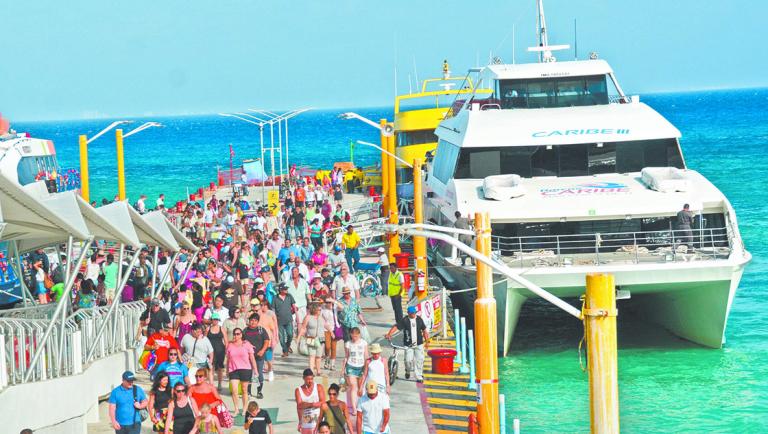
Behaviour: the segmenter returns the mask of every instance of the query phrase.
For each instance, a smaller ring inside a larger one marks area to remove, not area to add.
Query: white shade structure
[[[178,250],[178,245],[170,234],[166,228],[161,227],[164,231],[159,233],[155,226],[148,221],[132,207],[125,203],[128,212],[139,240],[143,244],[153,246],[157,246],[172,251]]]
[[[123,243],[127,247],[139,248],[141,244],[139,237],[131,219],[131,215],[129,211],[130,206],[125,202],[114,202],[95,209],[91,207],[82,198],[78,197],[80,204],[85,203],[89,208],[104,220],[112,223],[113,229],[111,233],[112,240]],[[106,234],[95,234],[98,239],[108,239]],[[86,219],[89,220],[85,211]]]
[[[181,249],[174,236],[168,228],[167,220],[161,211],[154,211],[141,216],[143,220],[154,232],[153,236],[157,242],[147,244],[158,246],[166,250],[173,252],[177,252]]]
[[[84,240],[89,238],[89,233],[74,196],[55,196],[42,200],[4,176],[0,174],[0,222],[6,224],[2,233],[2,241],[42,239],[54,239],[53,243],[60,239],[66,240],[71,235],[74,239]],[[26,247],[27,252],[35,247]]]
[[[198,247],[190,240],[166,218],[164,217],[168,228],[174,238],[181,247],[190,251],[196,251]]]

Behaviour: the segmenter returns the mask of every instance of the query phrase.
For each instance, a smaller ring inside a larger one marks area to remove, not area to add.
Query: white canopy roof
[[[34,183],[23,187],[24,190],[30,193],[71,222],[83,222],[88,233],[96,239],[121,243],[138,249],[140,243],[126,211],[123,218],[114,213],[101,213],[94,208],[73,191],[49,194],[42,183]],[[19,245],[21,252],[65,242],[69,237],[65,234],[61,233],[48,236],[24,240]],[[119,208],[119,205],[112,204],[107,206],[111,209]]]
[[[180,247],[191,251],[195,251],[198,247],[190,240],[178,229],[163,215],[166,223],[169,230]]]
[[[476,111],[465,110],[459,113],[456,117],[443,121],[437,129],[436,134],[449,142],[461,147],[495,147],[574,144],[585,143],[615,142],[672,138],[681,137],[679,130],[657,112],[645,104],[637,103],[542,109],[519,109]]]
[[[146,219],[130,206],[127,206],[126,208],[130,216],[140,242],[147,245],[153,246],[157,246],[170,251],[178,251],[179,247],[168,230],[157,222],[153,223]]]
[[[74,196],[70,195],[53,196],[45,200],[41,200],[23,189],[22,187],[0,174],[0,221],[6,225],[2,233],[2,240],[6,241],[11,240],[52,239],[67,239],[70,234],[76,239],[83,240],[89,238],[89,233]],[[25,251],[20,245],[20,250]]]
[[[127,204],[123,202],[117,202],[102,206],[98,208],[94,208],[79,196],[77,196],[78,202],[91,232],[98,239],[118,242],[134,248],[139,248],[141,243],[131,221],[129,213],[125,208]]]
[[[699,173],[691,170],[684,170],[683,173],[691,188],[685,192],[661,192],[650,189],[641,181],[639,172],[626,175],[613,174],[579,177],[557,178],[547,177],[522,179],[520,184],[526,193],[516,198],[501,201],[484,199],[481,179],[451,180],[452,186],[455,190],[455,206],[444,206],[440,209],[451,222],[454,213],[457,209],[464,215],[480,212],[489,212],[493,222],[506,222],[510,223],[556,221],[564,218],[570,221],[620,219],[630,216],[634,218],[675,215],[688,202],[694,211],[723,212],[726,198],[717,188]],[[448,202],[454,202],[449,197]]]
[[[180,251],[180,247],[168,227],[167,220],[161,211],[153,211],[142,216],[143,220],[156,232],[156,237],[160,243],[154,245],[158,245],[164,249],[174,252]]]

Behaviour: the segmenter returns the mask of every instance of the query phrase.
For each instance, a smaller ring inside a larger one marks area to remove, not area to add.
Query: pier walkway
[[[264,383],[264,399],[258,401],[261,407],[268,410],[273,419],[276,434],[297,433],[297,416],[294,395],[295,388],[302,383],[302,371],[308,367],[307,357],[294,353],[286,358],[276,356],[275,361],[275,381]],[[405,381],[403,368],[404,364],[401,359],[401,373],[392,388],[390,397],[391,411],[391,433],[428,434],[433,431],[429,429],[422,406],[420,392],[413,377]],[[363,299],[364,314],[372,340],[383,345],[385,358],[391,354],[391,349],[383,336],[393,323],[393,314],[390,303],[382,297],[380,301],[381,309],[367,308],[376,305],[372,299]],[[99,406],[99,423],[88,424],[88,432],[96,434],[114,433],[109,422],[107,402],[103,401]],[[344,352],[340,343],[336,365],[337,369],[332,374],[316,377],[315,381],[326,388],[332,383],[339,383],[341,364]],[[137,383],[147,392],[151,386],[147,372],[137,372]],[[225,430],[225,434],[242,432],[242,417],[237,417],[233,428]],[[226,385],[221,394],[228,407],[232,407],[231,396]],[[142,428],[142,433],[151,433],[151,424],[147,419]],[[115,372],[116,383],[121,372]],[[431,377],[425,375],[428,383]],[[342,400],[346,394],[342,392]]]

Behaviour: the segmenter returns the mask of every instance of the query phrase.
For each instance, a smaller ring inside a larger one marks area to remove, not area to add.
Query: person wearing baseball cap
[[[291,344],[293,337],[293,313],[296,308],[296,304],[292,295],[288,291],[288,287],[283,283],[279,283],[278,288],[279,294],[273,300],[273,305],[277,320],[279,335],[279,339],[282,349],[282,357],[288,357],[288,354],[292,352],[291,348]]]
[[[109,416],[112,427],[116,432],[130,434],[139,434],[141,430],[141,418],[139,410],[147,408],[148,402],[147,396],[142,388],[134,385],[135,375],[132,371],[125,371],[122,375],[122,380],[121,384],[112,390],[108,401],[109,405]]]
[[[379,384],[375,381],[371,380],[366,383],[365,389],[366,393],[360,400],[357,407],[357,422],[358,432],[369,433],[389,433],[390,404],[388,395],[379,392]]]
[[[342,235],[342,244],[344,247],[345,256],[347,264],[349,267],[351,272],[355,272],[360,262],[359,246],[361,242],[359,234],[354,231],[354,226],[350,224],[347,227],[347,232]]]
[[[406,354],[406,366],[413,366],[417,382],[422,383],[423,379],[424,350],[429,347],[429,333],[423,320],[417,313],[417,306],[408,306],[407,311],[407,316],[392,327],[385,335],[386,340],[391,340],[393,334],[398,330],[403,331],[403,345],[407,347]],[[406,379],[410,377],[410,374],[406,368]]]
[[[370,382],[374,382],[378,384],[379,391],[390,395],[390,379],[388,366],[386,358],[381,355],[382,351],[381,345],[377,343],[373,343],[369,347],[370,358],[367,359],[364,366],[362,377],[365,383]],[[361,388],[358,393],[362,397],[363,392]]]

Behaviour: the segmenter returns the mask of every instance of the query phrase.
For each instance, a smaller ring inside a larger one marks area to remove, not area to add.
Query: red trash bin
[[[454,359],[457,353],[454,349],[443,348],[429,350],[427,353],[432,360],[432,373],[437,374],[452,374],[454,370]]]
[[[411,254],[406,252],[404,253],[400,253],[394,254],[396,264],[399,270],[400,269],[405,269],[409,268],[409,266],[410,258]]]

